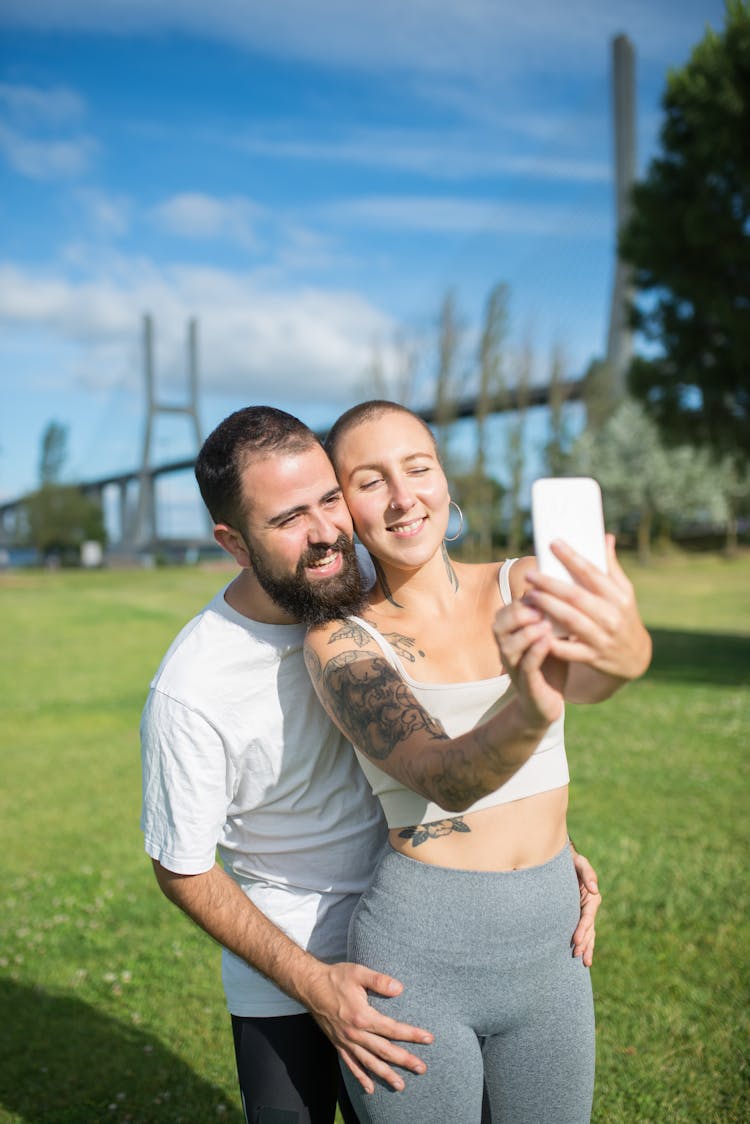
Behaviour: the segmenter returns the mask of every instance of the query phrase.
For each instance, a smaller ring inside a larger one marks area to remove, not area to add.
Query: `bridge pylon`
[[[183,404],[167,403],[159,400],[156,391],[153,342],[154,336],[153,321],[150,313],[143,316],[143,348],[147,411],[141,462],[138,478],[138,498],[131,527],[123,528],[124,540],[137,549],[149,549],[159,541],[153,457],[153,443],[157,416],[161,414],[177,414],[186,416],[192,423],[195,441],[195,455],[199,451],[202,441],[198,403],[197,321],[193,318],[188,321],[187,342],[187,399]]]
[[[612,39],[612,75],[616,230],[618,234],[629,218],[631,207],[631,193],[636,177],[635,70],[635,50],[629,38],[621,34]],[[633,334],[628,321],[628,306],[633,296],[632,269],[620,257],[616,247],[615,256],[614,279],[611,296],[606,359],[612,381],[613,403],[620,401],[626,392],[626,375],[632,356]]]

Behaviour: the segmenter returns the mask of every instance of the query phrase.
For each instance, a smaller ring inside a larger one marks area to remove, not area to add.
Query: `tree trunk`
[[[730,508],[726,528],[726,535],[724,553],[729,557],[736,555],[738,551],[738,526],[736,514],[732,506]]]
[[[646,565],[651,561],[651,534],[653,522],[653,512],[649,505],[645,504],[641,509],[637,532],[637,546],[638,558],[640,563]]]

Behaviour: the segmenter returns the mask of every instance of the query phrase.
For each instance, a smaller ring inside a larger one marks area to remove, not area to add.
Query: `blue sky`
[[[497,280],[510,285],[511,350],[530,340],[537,377],[543,378],[553,346],[562,347],[571,376],[604,351],[614,242],[610,65],[612,36],[624,31],[636,48],[639,169],[644,169],[657,144],[660,98],[669,66],[682,65],[708,25],[722,27],[722,0],[557,0],[507,4],[497,0],[386,0],[367,6],[336,0],[269,2],[229,0],[4,0],[0,17],[0,500],[37,486],[40,435],[52,419],[69,427],[68,479],[86,479],[138,466],[144,428],[142,314],[155,317],[158,397],[175,402],[182,391],[187,320],[195,316],[200,330],[201,426],[206,433],[231,410],[251,402],[270,402],[323,427],[358,396],[377,349],[387,373],[397,369],[399,337],[415,348],[424,380],[433,368],[436,313],[447,289],[455,292],[465,329],[467,365],[486,293]],[[190,431],[182,418],[159,419],[154,459],[167,461],[193,452]]]

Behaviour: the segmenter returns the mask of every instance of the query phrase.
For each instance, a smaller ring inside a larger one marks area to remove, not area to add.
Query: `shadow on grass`
[[[226,1104],[225,1092],[202,1079],[151,1034],[119,1022],[99,1012],[81,1000],[0,979],[0,1059],[0,1108],[27,1122],[70,1124],[109,1120],[127,1120],[142,1123],[174,1121],[209,1121],[219,1119],[227,1124],[241,1124],[242,1116],[236,1105]]]
[[[694,632],[658,628],[650,630],[654,647],[652,663],[648,673],[650,679],[730,686],[750,686],[750,636]]]

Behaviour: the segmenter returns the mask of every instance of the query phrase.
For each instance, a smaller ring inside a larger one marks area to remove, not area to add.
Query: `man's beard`
[[[252,569],[260,585],[278,606],[307,625],[317,625],[333,619],[359,613],[363,608],[366,597],[362,587],[361,577],[353,542],[343,534],[332,544],[319,544],[311,547],[300,557],[294,575],[278,575],[255,546],[250,549]],[[311,582],[305,574],[306,567],[324,558],[331,549],[339,551],[342,561],[342,568],[336,575]]]

